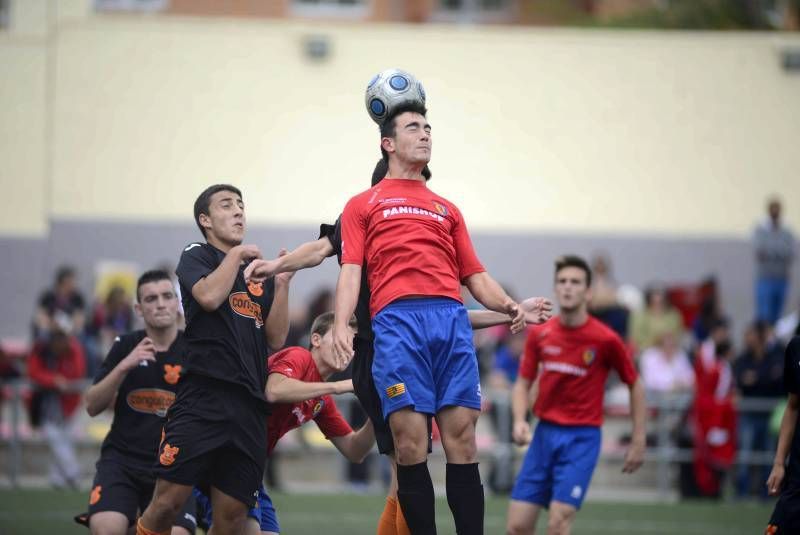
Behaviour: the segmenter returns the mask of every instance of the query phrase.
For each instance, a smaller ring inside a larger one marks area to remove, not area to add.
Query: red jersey
[[[448,297],[461,302],[460,289],[461,282],[470,275],[485,271],[475,253],[462,215],[453,204],[429,190],[425,182],[405,179],[384,179],[379,184],[352,198],[347,204],[341,217],[342,239],[342,264],[362,264],[366,261],[368,268],[368,281],[371,291],[370,312],[372,316],[394,300],[409,295],[439,296]]]
[[[615,369],[624,383],[631,385],[637,380],[637,373],[627,348],[617,334],[595,318],[590,317],[584,325],[574,328],[563,326],[556,315],[545,323],[531,328],[528,334],[524,355],[520,365],[519,375],[531,381],[541,372],[537,397],[533,409],[537,417],[548,422],[564,425],[584,425],[601,426],[603,419],[603,405],[605,384],[610,369]]]
[[[289,431],[298,427],[308,421],[314,420],[327,439],[348,435],[353,430],[338,410],[330,394],[316,398],[296,403],[277,403],[272,406],[272,411],[268,419],[268,454],[271,453],[279,439]],[[277,373],[296,380],[307,382],[324,382],[314,362],[309,350],[299,347],[288,347],[268,358],[269,374]]]

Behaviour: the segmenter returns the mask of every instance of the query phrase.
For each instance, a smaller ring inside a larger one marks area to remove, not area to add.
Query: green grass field
[[[685,503],[674,505],[607,503],[587,503],[580,512],[573,533],[578,534],[606,534],[713,535],[762,534],[772,508],[772,504],[728,503],[721,504],[699,503]],[[373,534],[376,521],[383,506],[383,498],[379,496],[349,495],[298,495],[274,494],[273,498],[279,515],[283,533],[287,535],[316,535]],[[88,493],[26,490],[22,491],[0,490],[0,535],[36,535],[40,534],[85,535],[89,532],[72,521],[72,515],[85,510]],[[504,531],[504,521],[507,502],[506,498],[492,498],[487,501],[485,529],[486,535],[501,535]],[[453,534],[452,522],[445,499],[437,501],[437,523],[440,534]],[[541,518],[539,533],[545,532]]]

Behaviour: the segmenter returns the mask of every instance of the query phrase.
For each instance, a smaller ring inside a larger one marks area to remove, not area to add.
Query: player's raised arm
[[[542,297],[530,297],[519,304],[524,314],[522,322],[513,323],[508,314],[487,310],[468,310],[468,315],[471,326],[474,330],[481,329],[504,324],[511,324],[510,328],[513,333],[519,332],[528,325],[541,324],[548,320],[552,315],[553,305],[549,299]]]
[[[93,417],[107,409],[113,404],[120,386],[130,370],[140,365],[141,361],[155,361],[155,347],[150,337],[144,337],[128,354],[121,354],[119,337],[115,342],[104,361],[100,374],[104,376],[87,390],[85,395],[86,409],[88,414]]]
[[[512,321],[516,323],[524,321],[524,312],[514,300],[510,298],[498,283],[486,272],[483,271],[469,276],[463,281],[465,285],[476,300],[489,309],[498,312],[506,314]]]
[[[353,391],[353,385],[352,380],[346,380],[327,382],[307,382],[291,378],[279,373],[271,373],[268,378],[265,392],[267,400],[271,403],[290,403],[299,402],[327,395],[348,393]]]
[[[357,463],[363,462],[373,447],[375,439],[374,430],[371,420],[368,419],[366,423],[357,431],[352,432],[347,435],[338,437],[332,437],[330,440],[334,445],[350,462]]]
[[[274,276],[274,292],[273,299],[268,316],[265,320],[265,333],[267,344],[270,350],[276,351],[284,346],[289,330],[289,319],[288,298],[290,282],[294,274],[294,270]],[[281,249],[279,253],[279,259],[287,255],[286,249]]]
[[[333,246],[327,237],[323,237],[317,240],[304,243],[286,255],[271,260],[257,259],[250,263],[244,272],[244,276],[247,281],[260,282],[272,276],[286,272],[292,272],[317,266],[326,258],[334,254]]]
[[[198,280],[191,288],[192,295],[204,310],[210,312],[215,310],[227,299],[234,284],[241,263],[248,260],[262,257],[259,248],[255,245],[239,245],[231,248],[228,252],[220,265],[206,276]]]

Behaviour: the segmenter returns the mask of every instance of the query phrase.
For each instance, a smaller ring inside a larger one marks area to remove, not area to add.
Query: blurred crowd
[[[688,496],[720,496],[724,475],[732,472],[737,497],[765,496],[766,465],[735,464],[737,454],[774,451],[785,395],[782,382],[784,348],[792,336],[800,334],[800,307],[785,311],[795,244],[791,233],[781,222],[781,203],[774,199],[768,202],[767,215],[754,231],[753,244],[756,273],[754,288],[756,306],[740,340],[734,340],[728,315],[713,277],[692,285],[655,282],[642,289],[615,280],[612,259],[606,254],[594,255],[591,313],[618,333],[630,348],[653,406],[653,417],[665,399],[685,400],[686,411],[670,425],[673,444],[694,450],[693,460],[681,470],[681,492]],[[81,473],[72,443],[74,415],[88,380],[93,378],[116,336],[140,327],[133,306],[133,296],[120,286],[114,286],[92,303],[80,292],[76,270],[66,265],[56,271],[52,286],[41,292],[31,321],[31,346],[19,355],[0,345],[0,380],[27,377],[33,387],[26,401],[31,425],[39,429],[52,448],[50,479],[54,486],[76,486]],[[526,333],[511,334],[506,327],[495,327],[474,333],[483,384],[491,392],[510,392],[525,348]],[[333,289],[321,287],[304,307],[294,308],[287,345],[306,346],[310,323],[321,313],[333,309]],[[369,463],[349,467],[352,482],[367,482]],[[351,404],[350,424],[359,425],[365,418],[357,404]],[[268,475],[274,488],[281,484],[273,470]],[[621,386],[610,379],[608,390]],[[497,436],[497,440],[509,443],[510,437]],[[759,400],[756,410],[747,401]],[[658,444],[655,436],[649,438],[650,445]],[[495,490],[505,490],[500,482]]]

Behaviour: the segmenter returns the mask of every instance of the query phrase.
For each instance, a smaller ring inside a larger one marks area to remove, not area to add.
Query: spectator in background
[[[72,327],[72,332],[79,334],[83,332],[85,321],[85,300],[77,288],[77,278],[75,269],[70,266],[62,266],[57,269],[54,288],[46,291],[40,296],[34,318],[33,330],[34,340],[40,340],[47,341],[57,315],[65,315]]]
[[[656,337],[657,344],[644,350],[640,358],[640,366],[642,378],[647,391],[666,394],[687,392],[693,388],[695,383],[695,374],[687,354],[680,346],[674,334],[667,332]]]
[[[619,302],[617,291],[617,284],[612,275],[610,259],[604,254],[597,254],[592,261],[593,279],[594,288],[589,308],[589,313],[611,328],[623,339],[627,338],[627,332],[629,316],[629,310]]]
[[[710,286],[710,292],[703,298],[699,312],[692,325],[692,333],[696,343],[700,343],[707,339],[713,327],[721,320],[725,320],[726,316],[723,312],[716,283],[715,281]]]
[[[672,334],[678,342],[683,338],[683,325],[680,313],[671,306],[667,300],[664,288],[659,286],[650,286],[645,291],[645,306],[643,310],[634,312],[630,317],[628,329],[629,342],[637,353],[656,344],[656,336],[666,334]]]
[[[690,419],[693,425],[694,441],[694,457],[693,461],[695,481],[700,496],[720,498],[724,476],[734,461],[736,454],[736,415],[733,403],[733,375],[730,364],[732,353],[732,347],[728,339],[722,337],[722,330],[718,327],[712,333],[713,345],[706,345],[706,349],[713,347],[713,352],[699,351],[695,363],[696,385],[696,395],[691,411]]]
[[[52,485],[57,488],[68,487],[77,489],[80,473],[80,467],[76,456],[71,429],[72,417],[80,402],[81,394],[79,389],[80,381],[85,375],[85,359],[83,350],[78,340],[71,334],[72,326],[66,316],[62,314],[52,323],[47,340],[39,340],[34,346],[28,360],[28,374],[31,381],[36,388],[31,403],[31,423],[36,427],[40,426],[49,445],[52,455],[49,478]]]
[[[102,303],[97,303],[93,310],[90,331],[98,338],[100,354],[107,354],[116,338],[120,335],[131,331],[133,327],[133,312],[130,298],[122,287],[113,286]]]
[[[755,287],[757,311],[757,319],[765,321],[772,325],[776,322],[782,313],[788,289],[790,269],[794,256],[794,238],[790,230],[782,225],[781,218],[782,205],[777,198],[771,198],[768,204],[768,217],[756,227],[753,237],[756,265],[756,276]]]
[[[755,398],[765,398],[774,399],[775,403],[784,395],[783,383],[783,355],[780,347],[770,343],[770,325],[763,321],[757,321],[747,328],[744,339],[745,349],[735,362],[733,367],[736,386],[743,400]],[[746,454],[753,452],[773,451],[775,444],[769,431],[770,411],[755,412],[742,409],[739,413],[738,438],[739,451]],[[752,473],[751,466],[742,463],[737,471],[736,492],[739,498],[751,495],[754,480],[762,497],[766,497],[766,487],[762,484],[766,479],[765,467],[758,465],[755,479],[751,478]]]
[[[520,361],[525,348],[525,342],[527,335],[527,331],[521,331],[517,333],[508,333],[507,337],[498,347],[495,353],[491,372],[489,376],[488,385],[493,388],[510,392],[516,380]]]

